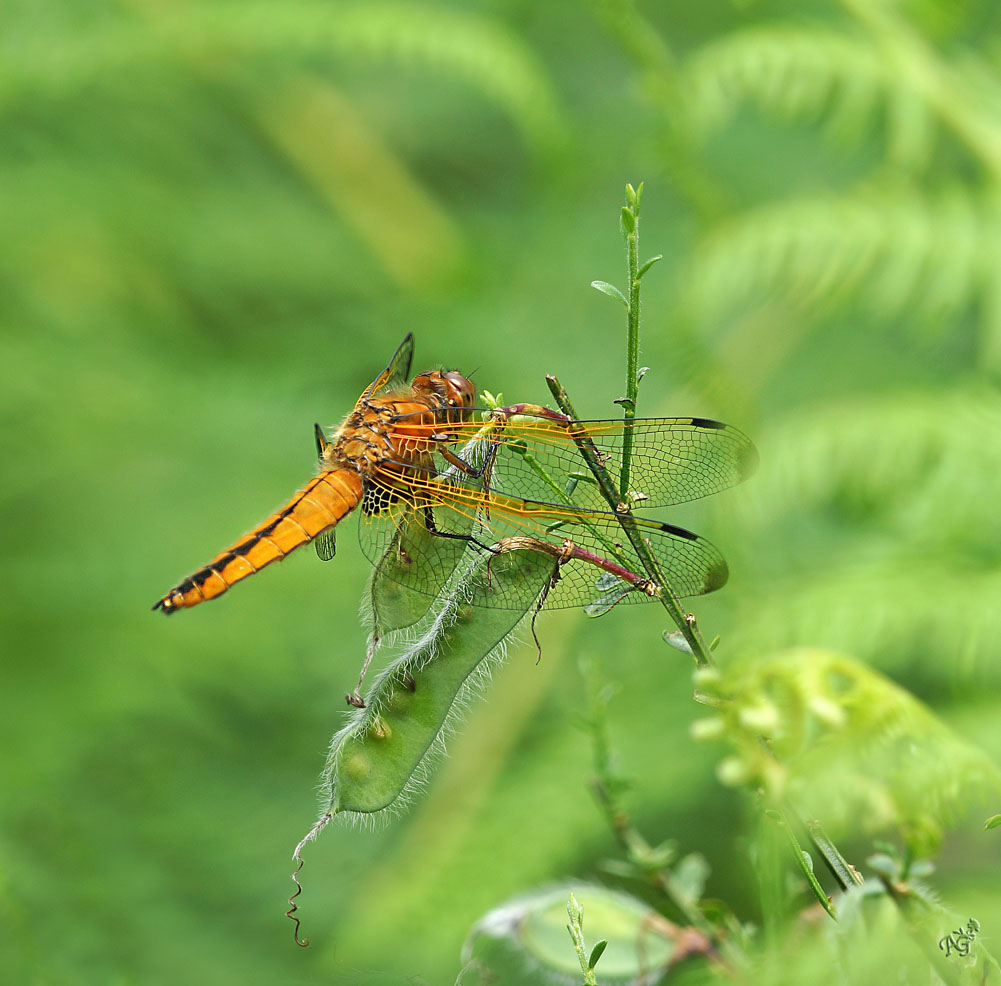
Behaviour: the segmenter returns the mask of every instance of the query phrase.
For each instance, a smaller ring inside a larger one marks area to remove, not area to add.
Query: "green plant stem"
[[[690,925],[699,929],[712,940],[714,930],[695,903],[678,886],[669,868],[657,859],[664,854],[651,846],[633,824],[628,814],[619,802],[617,794],[624,786],[624,781],[613,773],[605,707],[601,696],[602,688],[593,667],[588,677],[589,693],[589,726],[591,732],[595,774],[592,785],[592,792],[612,831],[630,863],[649,876],[658,889],[668,898]]]
[[[837,915],[836,909],[819,882],[801,847],[784,810],[774,810],[767,813],[779,826],[790,845],[797,863],[808,884],[816,897],[831,918],[836,919]]]
[[[566,926],[569,933],[579,960],[584,977],[585,986],[597,986],[594,970],[589,964],[589,957],[585,944],[582,931],[582,909],[571,891],[567,907],[570,923]]]
[[[810,818],[800,818],[816,851],[823,859],[834,878],[838,883],[842,890],[846,890],[853,885],[861,885],[864,881],[857,869],[849,864],[834,844],[826,834],[817,820]]]
[[[698,668],[710,667],[712,663],[709,649],[702,637],[694,617],[685,614],[679,599],[668,584],[656,560],[645,541],[637,530],[628,511],[618,498],[618,493],[607,471],[602,464],[597,450],[586,433],[576,433],[573,438],[580,452],[610,507],[640,560],[646,573],[661,589],[659,600],[688,643]],[[565,390],[554,375],[546,375],[547,383],[560,409],[572,420],[580,420]]]
[[[629,484],[633,435],[631,423],[635,417],[638,394],[640,301],[639,254],[639,200],[634,192],[631,200],[636,203],[630,209],[632,216],[632,230],[626,233],[628,290],[627,319],[626,377],[625,397],[622,403],[625,422],[622,451],[622,464],[620,473],[619,502],[628,503]],[[643,185],[638,187],[641,194]]]
[[[684,613],[680,601],[665,579],[659,565],[629,514],[629,472],[632,436],[628,423],[635,415],[639,378],[638,363],[640,316],[640,282],[653,260],[640,269],[638,226],[642,189],[642,183],[635,189],[626,185],[627,206],[622,210],[624,220],[632,220],[624,229],[627,246],[628,291],[627,306],[627,363],[626,396],[622,401],[626,423],[618,491],[602,462],[602,457],[586,432],[574,433],[574,442],[640,560],[647,575],[661,587],[660,601],[688,644],[698,668],[713,667],[711,654],[692,615]],[[594,794],[612,829],[631,862],[648,870],[655,854],[618,805],[614,793],[616,786],[609,767],[607,736],[595,734],[595,756],[597,779],[594,785]],[[816,820],[803,819],[795,810],[789,809],[803,825],[813,846],[843,890],[862,881],[856,870],[850,866]],[[776,814],[793,849],[796,861],[818,901],[832,918],[836,918],[835,908],[807,861],[783,809]],[[700,912],[686,903],[668,873],[661,866],[657,873],[659,885],[692,925],[704,930]],[[565,390],[554,375],[546,375],[547,383],[561,411],[573,421],[580,419]]]

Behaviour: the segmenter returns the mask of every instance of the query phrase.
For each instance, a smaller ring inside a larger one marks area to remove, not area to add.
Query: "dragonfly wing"
[[[615,570],[616,565],[641,578],[654,578],[639,559],[617,517],[586,514],[575,520],[562,522],[559,527],[550,530],[550,536],[563,537],[610,565],[603,566],[592,560],[572,557],[561,566],[559,582],[553,586],[546,604],[547,608],[585,607],[591,612],[600,612],[614,604],[647,602],[652,598]],[[675,595],[681,598],[706,594],[722,587],[728,579],[727,564],[719,551],[710,541],[682,528],[657,521],[633,518],[637,530],[658,565],[660,576]]]
[[[609,507],[574,440],[575,434],[592,443],[618,491],[624,466],[627,427],[631,436],[628,483],[631,504],[638,507],[653,507],[680,503],[712,495],[740,483],[755,471],[758,455],[753,443],[736,428],[706,418],[671,418],[637,419],[628,426],[620,419],[567,422],[543,415],[519,414],[492,430],[481,422],[463,422],[456,436],[487,448],[496,444],[496,455],[489,482],[491,489],[516,497],[553,503],[567,503],[604,511]]]
[[[539,589],[493,578],[500,569],[498,547],[518,543],[518,550],[533,550],[533,544],[555,564],[569,544],[581,550],[560,562],[560,579],[552,587],[546,605],[555,608],[589,606],[603,599],[614,588],[628,603],[652,598],[634,587],[650,578],[667,582],[678,597],[698,595],[720,588],[728,578],[726,564],[718,550],[707,540],[679,527],[645,518],[628,518],[655,558],[660,573],[647,572],[616,514],[606,511],[592,511],[487,493],[475,483],[421,478],[414,474],[404,490],[391,488],[372,495],[373,508],[363,509],[362,548],[377,567],[376,576],[427,596],[437,595],[467,555],[477,567],[477,584],[487,586],[477,603],[498,608],[528,608]]]
[[[409,380],[414,347],[413,335],[409,332],[403,340],[387,366],[375,379],[363,393],[358,403],[365,401],[382,392],[403,389],[407,387]]]
[[[373,481],[368,487],[362,503],[359,539],[362,551],[374,566],[370,594],[377,625],[383,629],[394,629],[412,624],[424,614],[433,598],[441,593],[469,546],[475,516],[466,516],[444,507],[436,507],[427,494],[413,494],[401,489],[398,482],[392,485]]]
[[[336,553],[336,527],[330,527],[320,532],[315,538],[313,543],[317,554],[320,559],[324,561],[328,561],[334,558]]]

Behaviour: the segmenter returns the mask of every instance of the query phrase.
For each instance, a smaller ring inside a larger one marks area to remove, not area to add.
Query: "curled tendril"
[[[290,907],[285,916],[294,922],[294,929],[293,934],[295,943],[301,947],[308,947],[310,940],[306,938],[299,938],[300,919],[295,915],[298,907],[294,900],[301,894],[303,889],[297,875],[304,865],[304,861],[301,856],[301,852],[306,843],[316,838],[320,831],[328,824],[332,817],[332,813],[328,812],[321,817],[307,834],[298,844],[293,853],[293,860],[298,864],[290,877],[298,888],[288,899]]]
[[[288,899],[290,906],[289,910],[286,912],[286,916],[293,921],[295,926],[293,933],[295,943],[301,947],[308,947],[311,941],[307,938],[300,939],[298,934],[301,921],[295,914],[298,908],[294,900],[302,893],[302,888],[297,875],[302,866],[304,861],[299,857],[297,866],[291,877],[293,881],[296,885],[297,889]]]

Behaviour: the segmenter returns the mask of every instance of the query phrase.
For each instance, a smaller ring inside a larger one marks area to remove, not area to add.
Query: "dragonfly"
[[[322,560],[334,558],[336,528],[347,515],[358,511],[360,543],[378,578],[431,601],[439,595],[470,551],[482,560],[475,605],[525,610],[541,595],[547,608],[587,607],[594,616],[616,605],[655,599],[666,582],[679,598],[718,590],[728,579],[727,563],[715,545],[697,534],[637,512],[709,496],[740,483],[752,473],[758,460],[755,446],[740,430],[715,420],[696,417],[575,420],[536,404],[478,407],[475,384],[455,370],[435,369],[419,373],[408,383],[415,341],[408,333],[387,366],[363,392],[349,415],[330,435],[314,425],[318,473],[281,508],[157,600],[152,609],[171,614],[212,599],[310,541]],[[510,551],[532,551],[553,559],[554,575],[544,586],[505,576],[505,566],[490,563]],[[612,507],[582,459],[580,442],[587,442],[616,488],[627,478],[624,500]],[[624,536],[625,522],[641,537],[657,567],[654,579],[631,538]]]

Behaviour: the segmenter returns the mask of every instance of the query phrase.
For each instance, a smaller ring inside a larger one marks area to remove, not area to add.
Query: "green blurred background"
[[[148,612],[153,600],[281,503],[313,470],[312,423],[336,424],[408,330],[417,336],[417,367],[458,367],[507,401],[545,402],[544,373],[558,373],[584,416],[610,415],[625,388],[622,308],[587,287],[594,277],[622,283],[624,263],[617,222],[624,182],[645,181],[642,253],[666,255],[645,280],[640,413],[720,416],[751,434],[761,448],[762,470],[749,486],[662,516],[710,535],[730,559],[731,585],[693,607],[724,659],[802,644],[839,648],[884,670],[930,704],[961,735],[1000,757],[1001,513],[1001,13],[993,0],[797,0],[414,3],[9,0],[0,9],[0,399],[4,420],[0,843],[0,972],[7,983],[453,982],[466,929],[510,894],[569,876],[594,880],[617,847],[585,790],[591,768],[578,659],[595,656],[619,689],[609,720],[635,819],[652,841],[672,837],[711,861],[710,892],[757,920],[742,801],[713,775],[721,751],[692,744],[689,665],[659,640],[666,619],[658,607],[624,608],[594,622],[576,612],[542,615],[543,662],[521,643],[450,742],[450,755],[411,811],[372,832],[332,827],[308,852],[302,913],[312,948],[295,949],[284,913],[291,849],[314,820],[316,779],[365,649],[358,607],[368,568],[348,531],[328,566],[304,550],[215,603],[167,621]],[[958,909],[998,928],[998,836],[978,830],[979,808],[946,843],[937,884]],[[868,851],[862,819],[849,850]]]

